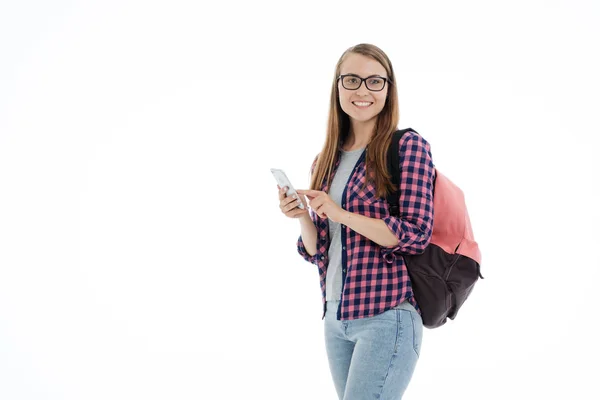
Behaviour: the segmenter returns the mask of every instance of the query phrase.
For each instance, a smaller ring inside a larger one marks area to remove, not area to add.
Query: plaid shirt
[[[402,254],[421,254],[430,242],[433,225],[433,183],[435,171],[428,142],[416,133],[409,131],[402,136],[399,147],[400,177],[399,208],[401,218],[390,216],[388,202],[382,197],[377,197],[373,184],[369,183],[364,191],[360,189],[365,181],[365,150],[357,162],[342,195],[342,209],[372,218],[382,219],[399,240],[397,245],[389,247],[381,246],[345,225],[341,224],[342,258],[342,288],[340,305],[337,311],[337,320],[349,320],[374,316],[391,309],[407,299],[421,314],[420,308],[414,299],[410,280]],[[312,256],[308,255],[300,234],[297,243],[297,250],[304,259],[318,267],[323,305],[323,320],[326,312],[326,275],[328,263],[329,236],[328,219],[319,217],[313,210],[309,209],[310,216],[317,229],[317,253]],[[329,181],[332,181],[339,165],[339,152]],[[329,188],[324,182],[320,190],[327,192]],[[316,158],[311,167],[311,175],[316,164]]]

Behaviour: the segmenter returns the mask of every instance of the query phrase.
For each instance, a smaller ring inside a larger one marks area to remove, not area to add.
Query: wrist
[[[311,223],[312,225],[312,220],[309,213],[306,214],[299,218],[300,223]]]
[[[350,212],[346,210],[342,209],[341,215],[339,223],[348,225],[347,224],[351,216],[351,212]]]

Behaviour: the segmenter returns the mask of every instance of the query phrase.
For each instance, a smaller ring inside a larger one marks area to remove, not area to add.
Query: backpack
[[[435,174],[433,188],[434,217],[432,237],[430,243],[422,254],[414,255],[401,254],[406,263],[415,299],[420,308],[424,327],[432,329],[444,325],[448,318],[454,320],[458,311],[470,294],[478,278],[484,279],[480,271],[481,254],[473,235],[463,193],[457,186],[435,168]],[[396,191],[387,196],[391,215],[399,217],[398,194],[400,177],[399,158],[399,141],[404,133],[410,131],[418,134],[412,127],[394,132],[391,145],[388,151],[387,158],[388,165]]]

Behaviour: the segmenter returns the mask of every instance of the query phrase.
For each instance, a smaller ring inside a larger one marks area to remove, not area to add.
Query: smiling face
[[[372,123],[385,106],[389,83],[386,83],[384,89],[380,91],[372,91],[367,88],[364,81],[357,90],[347,90],[342,84],[341,78],[337,83],[339,94],[339,100],[341,108],[350,118],[353,124],[358,123]],[[380,77],[387,78],[388,76],[384,67],[377,61],[361,54],[351,53],[343,62],[340,67],[340,75],[353,74],[361,78],[376,77]],[[369,85],[372,89],[375,85],[375,80],[369,79]],[[357,78],[350,78],[350,83],[354,82],[358,82]]]

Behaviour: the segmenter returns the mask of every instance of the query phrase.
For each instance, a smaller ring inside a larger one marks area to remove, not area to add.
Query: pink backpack
[[[462,190],[435,168],[433,204],[434,214],[433,229],[431,241],[422,254],[414,255],[402,255],[406,262],[415,298],[420,308],[424,326],[431,329],[444,325],[448,318],[454,319],[458,311],[470,294],[479,277],[483,279],[480,271],[481,255],[474,237]],[[394,133],[387,160],[392,176],[392,182],[398,189],[400,180],[399,159],[399,143],[403,134],[408,131],[418,134],[415,130],[408,128]],[[387,196],[391,214],[395,216],[399,216],[398,199],[398,191]]]

